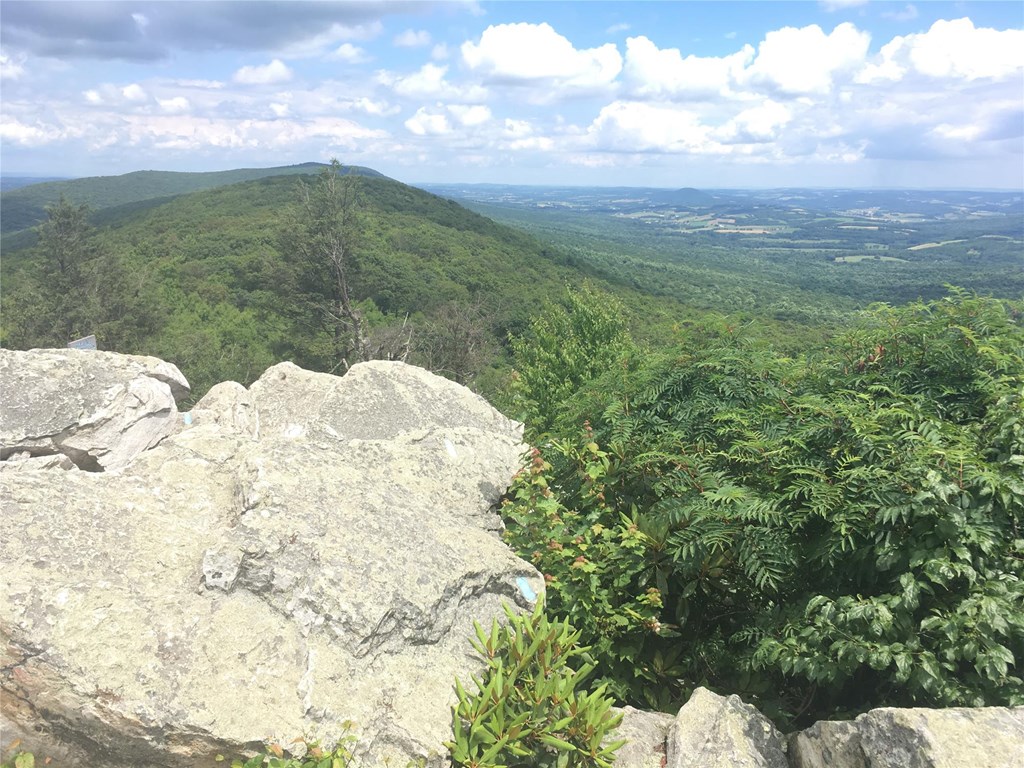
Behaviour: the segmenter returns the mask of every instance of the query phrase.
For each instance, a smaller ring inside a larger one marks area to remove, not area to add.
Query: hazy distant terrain
[[[25,176],[0,175],[0,192],[3,192],[27,186],[49,182],[62,181],[68,180],[62,177],[47,177]]]
[[[599,262],[612,272],[643,283],[650,291],[684,290],[689,277],[678,272],[700,268],[736,274],[737,279],[761,278],[770,293],[774,283],[856,300],[897,302],[941,295],[949,283],[998,296],[1015,297],[1024,294],[1024,195],[1015,191],[822,190],[818,189],[746,190],[669,190],[634,188],[532,187],[500,185],[425,185],[430,191],[456,199],[487,216],[519,226]]]

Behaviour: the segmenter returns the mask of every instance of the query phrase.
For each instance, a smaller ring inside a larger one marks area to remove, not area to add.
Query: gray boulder
[[[667,768],[788,768],[785,743],[773,725],[753,707],[743,702],[735,695],[723,697],[703,688],[697,688],[689,700],[679,711],[669,731],[667,742]]]
[[[3,731],[40,754],[95,768],[214,766],[216,756],[250,752],[265,741],[314,734],[330,742],[352,721],[360,753],[379,764],[425,758],[431,767],[447,763],[442,744],[449,737],[454,676],[466,679],[481,668],[469,645],[474,620],[489,624],[505,601],[527,608],[544,583],[534,568],[514,556],[495,533],[502,526],[493,507],[521,462],[521,426],[509,421],[468,390],[400,362],[355,365],[343,379],[276,365],[248,390],[222,385],[196,405],[191,423],[140,454],[118,474],[27,469],[0,474],[3,507],[0,624]]]
[[[640,710],[627,706],[621,710],[623,718],[618,728],[608,737],[608,741],[627,740],[616,752],[615,764],[616,768],[663,768],[666,764],[666,743],[669,731],[675,721],[672,715],[663,713]]]
[[[992,708],[911,709],[879,708],[861,715],[852,721],[822,721],[790,738],[792,768],[976,768],[1018,768],[1024,765],[1024,708]]]
[[[173,430],[177,421],[176,399],[188,394],[188,383],[175,366],[152,357],[129,356],[108,352],[67,349],[20,351],[0,350],[0,461],[13,457],[65,456],[77,467],[91,471],[121,470],[139,454],[155,445]]]

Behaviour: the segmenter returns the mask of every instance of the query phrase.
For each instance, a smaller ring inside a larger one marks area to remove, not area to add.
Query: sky
[[[330,160],[370,167],[405,182],[676,187],[864,187],[1024,189],[1024,3],[827,0],[820,2],[440,2],[399,0],[350,2],[4,0],[0,2],[0,171],[6,175],[94,176],[145,170],[208,171]]]

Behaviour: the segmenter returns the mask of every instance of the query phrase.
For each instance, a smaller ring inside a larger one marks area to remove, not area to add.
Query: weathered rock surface
[[[965,768],[1018,768],[1024,765],[1024,708],[954,708],[945,710],[880,708],[861,715],[852,721],[823,721],[791,737],[790,746],[792,768]]]
[[[623,718],[619,726],[609,737],[609,741],[627,740],[626,744],[619,748],[616,753],[615,768],[664,768],[666,764],[666,743],[669,731],[676,719],[669,714],[639,710],[628,706],[622,709]]]
[[[752,706],[743,702],[735,695],[724,697],[699,687],[677,714],[667,736],[667,768],[788,768],[784,741],[772,724]]]
[[[314,733],[330,740],[349,719],[367,756],[403,767],[410,757],[426,757],[433,767],[447,762],[441,744],[449,737],[453,679],[479,669],[468,642],[474,619],[488,624],[505,600],[527,606],[524,595],[543,591],[543,580],[530,565],[514,557],[496,534],[501,522],[492,508],[521,462],[521,430],[462,387],[400,362],[357,365],[345,378],[309,373],[289,364],[276,365],[248,390],[223,384],[195,407],[192,421],[114,473],[24,469],[0,473],[3,602],[0,608],[2,707],[5,741],[21,736],[25,746],[68,766],[213,766],[216,754],[236,754],[271,739]],[[41,391],[27,379],[21,393]]]
[[[123,469],[140,453],[154,446],[174,429],[177,418],[176,399],[188,394],[188,383],[175,366],[152,357],[129,356],[108,352],[67,349],[20,351],[0,350],[0,461],[18,455],[29,457],[64,455],[79,468],[94,471]]]

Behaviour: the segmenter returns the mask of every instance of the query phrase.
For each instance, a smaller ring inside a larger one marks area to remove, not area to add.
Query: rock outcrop
[[[138,454],[154,446],[174,429],[178,415],[175,402],[189,392],[188,383],[175,366],[151,357],[128,356],[115,353],[67,349],[22,351],[0,350],[0,461],[9,461],[8,470],[20,459],[62,456],[79,468],[91,471],[118,470],[128,465]]]
[[[851,721],[823,721],[793,736],[790,743],[792,768],[982,768],[1018,768],[1024,765],[1024,709],[991,708],[911,709],[883,708],[872,710]]]
[[[267,739],[316,734],[330,741],[349,720],[367,758],[399,766],[416,757],[443,766],[455,675],[465,679],[480,667],[468,644],[474,619],[489,624],[505,600],[527,607],[544,582],[530,565],[514,557],[496,534],[502,523],[492,508],[521,463],[521,429],[464,388],[401,362],[358,364],[343,378],[308,372],[286,363],[271,368],[250,388],[220,384],[154,446],[108,464],[119,448],[98,442],[89,450],[105,473],[23,465],[18,472],[0,472],[3,595],[0,617],[2,707],[5,742],[20,736],[24,746],[63,765],[89,765],[95,768],[214,766],[216,755],[249,752]],[[23,421],[4,425],[20,442],[62,433],[70,418],[50,419],[41,394],[60,395],[45,379],[66,353],[45,351],[5,356],[5,381],[19,381],[17,391],[5,389],[5,407]],[[132,392],[127,372],[135,361],[120,360],[119,377],[95,372],[77,379],[95,382],[96,392],[84,386],[78,400],[107,413],[110,392]],[[35,455],[67,455],[65,438],[51,438]],[[119,356],[88,351],[105,365]],[[33,410],[45,422],[41,430],[28,423]]]
[[[474,620],[488,625],[506,600],[527,609],[543,588],[541,575],[503,546],[495,504],[521,463],[521,429],[463,387],[403,363],[365,362],[339,378],[280,363],[248,389],[231,381],[217,385],[186,415],[174,406],[188,386],[177,369],[156,359],[69,350],[0,353],[0,721],[5,746],[16,740],[57,768],[214,768],[219,754],[234,756],[258,749],[268,740],[311,735],[331,743],[350,721],[366,765],[446,764],[454,681],[482,668],[468,646]],[[618,768],[1017,768],[1024,765],[1024,709],[876,709],[847,722],[821,722],[786,739],[751,705],[698,688],[675,717],[627,708],[616,738],[629,740],[618,754]]]
[[[772,724],[752,706],[743,702],[735,695],[724,697],[699,687],[679,711],[667,737],[667,765],[671,768],[788,768],[784,740]]]
[[[770,768],[1016,768],[1024,765],[1024,708],[874,709],[850,721],[822,721],[785,739],[756,709],[733,696],[724,697],[699,687],[675,717],[626,708],[621,728],[612,738],[631,740],[620,750],[616,768],[740,768],[744,766]]]

